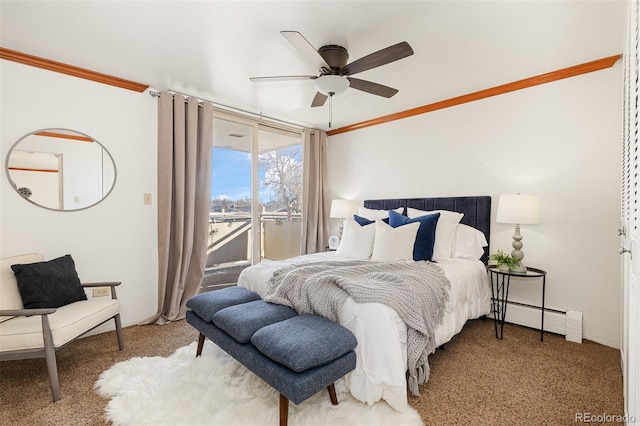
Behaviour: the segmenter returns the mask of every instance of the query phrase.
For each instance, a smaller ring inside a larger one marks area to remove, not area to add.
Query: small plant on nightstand
[[[501,250],[498,250],[497,253],[491,255],[489,259],[496,262],[496,268],[500,270],[513,270],[517,269],[520,265],[520,261],[516,258],[513,257],[506,253]]]

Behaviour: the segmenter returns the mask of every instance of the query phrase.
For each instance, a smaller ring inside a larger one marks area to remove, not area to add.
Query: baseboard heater
[[[582,343],[582,312],[578,311],[563,311],[552,309],[545,309],[544,328],[545,331],[557,334],[564,335],[568,341]],[[541,308],[534,306],[513,302],[508,302],[505,320],[506,322],[535,329],[540,329],[541,313]]]

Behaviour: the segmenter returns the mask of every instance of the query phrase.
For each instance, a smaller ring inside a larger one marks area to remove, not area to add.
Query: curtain
[[[158,311],[147,323],[165,324],[185,317],[187,300],[198,293],[204,273],[207,251],[207,242],[209,222],[213,128],[213,106],[206,101],[200,105],[196,99],[162,91],[159,98],[158,121]]]
[[[302,241],[301,254],[306,254],[324,251],[328,243],[328,230],[329,208],[327,174],[327,154],[326,133],[317,129],[313,130],[305,129],[303,136],[303,180]]]

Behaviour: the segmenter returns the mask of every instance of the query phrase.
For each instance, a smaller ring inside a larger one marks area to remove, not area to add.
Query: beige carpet
[[[539,343],[539,332],[506,324],[503,341],[495,340],[492,320],[476,320],[468,323],[460,334],[430,357],[431,379],[421,389],[421,398],[410,398],[410,404],[419,411],[426,425],[574,425],[575,413],[623,415],[622,381],[618,350],[587,341],[582,344],[566,342],[562,336],[546,334],[544,343]],[[197,334],[186,322],[182,321],[165,326],[133,326],[124,329],[126,350],[119,352],[114,331],[79,340],[57,352],[62,400],[52,404],[44,359],[0,362],[0,424],[5,425],[104,425],[103,412],[108,401],[95,394],[93,386],[100,373],[114,363],[137,356],[168,356],[177,349],[196,340]]]

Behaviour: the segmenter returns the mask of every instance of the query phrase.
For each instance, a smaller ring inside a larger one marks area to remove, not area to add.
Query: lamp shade
[[[540,223],[539,201],[537,195],[515,194],[500,195],[496,220],[498,223],[521,224],[536,224]]]
[[[329,94],[337,95],[342,93],[348,89],[350,85],[350,81],[346,78],[341,76],[335,75],[323,75],[314,80],[315,88],[316,86],[317,91],[325,95],[331,95]]]
[[[351,201],[348,200],[334,199],[331,204],[330,215],[331,218],[346,218],[355,213],[355,204]]]

